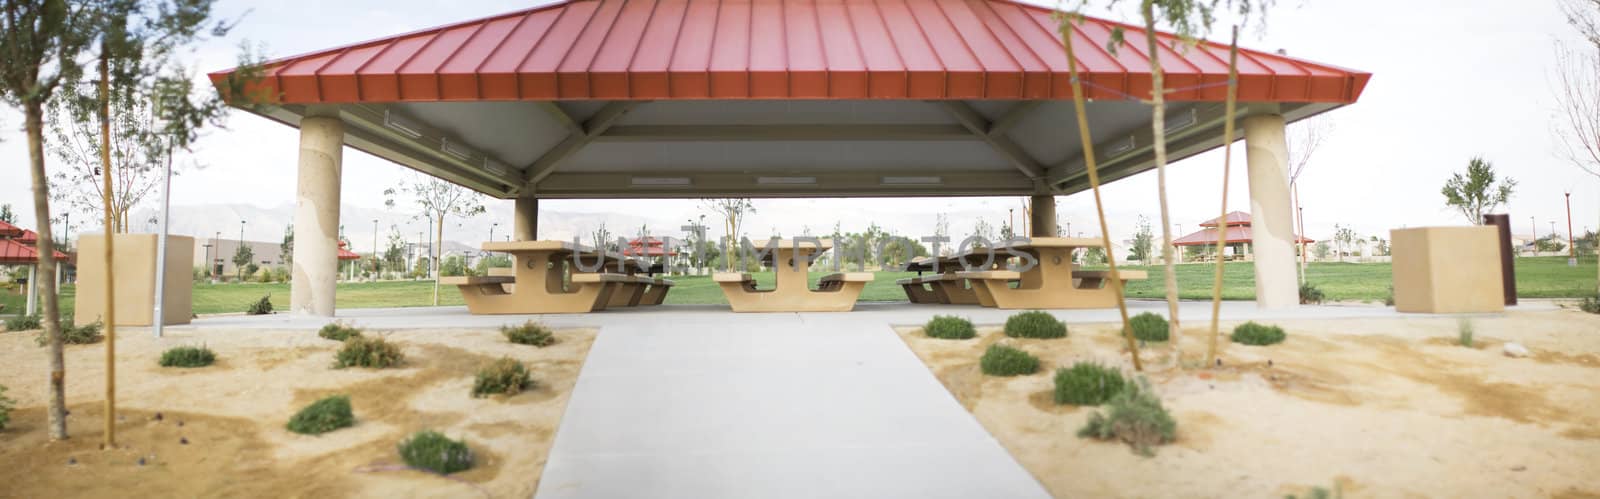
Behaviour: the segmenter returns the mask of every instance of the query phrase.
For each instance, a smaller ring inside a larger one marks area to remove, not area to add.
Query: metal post
[[[28,285],[26,291],[26,302],[24,315],[31,316],[36,314],[37,302],[37,280],[36,276],[37,272],[38,264],[36,263],[29,267]]]
[[[162,205],[159,226],[158,245],[156,259],[155,294],[152,321],[152,331],[155,337],[160,339],[163,335],[164,317],[163,309],[166,280],[166,269],[170,199],[172,140],[169,139],[166,162],[164,166],[162,192]]]
[[[1567,216],[1569,258],[1568,263],[1569,267],[1576,267],[1577,263],[1577,257],[1574,234],[1572,230],[1570,202],[1571,191],[1565,192]]]

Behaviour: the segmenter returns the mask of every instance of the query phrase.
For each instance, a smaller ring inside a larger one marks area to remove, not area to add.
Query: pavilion
[[[4,221],[0,221],[0,266],[28,266],[29,270],[25,307],[20,313],[24,315],[34,315],[37,310],[37,275],[39,254],[37,248],[38,234],[34,231],[23,229]],[[54,251],[55,258],[58,263],[55,277],[58,282],[63,268],[70,263],[69,256],[59,251]]]
[[[1223,219],[1212,219],[1200,224],[1202,230],[1188,234],[1174,240],[1172,244],[1179,247],[1192,246],[1202,246],[1209,247],[1217,245],[1219,225],[1223,226],[1225,240],[1224,244],[1231,248],[1237,248],[1233,254],[1238,257],[1248,253],[1248,247],[1255,239],[1250,214],[1238,211],[1229,212]],[[1308,244],[1316,241],[1300,235],[1293,235],[1293,244]]]
[[[1004,0],[750,1],[674,0],[571,0],[271,61],[258,88],[277,96],[278,104],[251,111],[301,130],[291,312],[333,316],[342,149],[346,145],[516,204],[514,234],[518,240],[536,240],[538,200],[576,198],[1032,196],[1034,236],[1054,236],[1055,197],[1089,189],[1074,119],[1066,57],[1052,10]],[[1261,51],[1240,50],[1238,136],[1245,140],[1252,210],[1261,223],[1254,235],[1257,301],[1262,308],[1297,305],[1284,125],[1356,102],[1371,74]],[[1115,181],[1153,168],[1150,111],[1151,80],[1140,28],[1092,18],[1072,27],[1103,181]],[[1180,51],[1173,35],[1160,34],[1169,98],[1166,124],[1170,160],[1176,161],[1223,145],[1228,47],[1208,42]],[[1117,27],[1131,42],[1113,52],[1104,48]],[[231,69],[209,75],[221,90]]]

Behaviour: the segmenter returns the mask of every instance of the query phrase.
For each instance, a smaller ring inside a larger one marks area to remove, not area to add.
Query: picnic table
[[[997,258],[1007,256],[1011,253],[1026,253],[1036,260],[1036,265],[1022,271],[1001,269],[957,272],[957,276],[969,280],[979,296],[980,301],[1002,309],[1086,309],[1115,307],[1117,297],[1109,283],[1110,271],[1092,271],[1078,270],[1072,259],[1072,252],[1079,248],[1103,247],[1103,240],[1096,238],[1035,237],[1024,243],[1020,242],[996,249]],[[1119,278],[1123,281],[1147,279],[1146,272],[1133,270],[1118,270]]]
[[[798,246],[791,240],[768,240],[751,242],[753,249],[761,253],[762,262],[773,269],[776,278],[773,289],[757,289],[755,280],[749,273],[727,272],[714,272],[713,279],[723,291],[733,311],[738,312],[810,312],[851,311],[866,283],[874,279],[870,272],[847,272],[828,274],[820,279],[818,289],[809,289],[809,270],[814,256],[833,248],[831,239],[801,241]]]
[[[608,308],[660,304],[674,282],[660,277],[633,275],[639,267],[636,262],[617,253],[576,245],[569,241],[539,241],[487,242],[482,245],[483,250],[511,254],[514,265],[508,270],[495,269],[484,276],[458,276],[441,278],[441,284],[456,285],[460,290],[470,312],[474,314],[513,314],[584,313]]]
[[[933,274],[899,279],[896,284],[901,285],[912,303],[975,304],[991,307],[996,306],[979,293],[976,286],[957,274],[969,267],[978,268],[997,268],[1004,263],[1005,253],[997,251],[991,262],[986,251],[977,250],[962,254],[934,257],[923,257],[914,259],[905,270],[919,272],[933,272]]]

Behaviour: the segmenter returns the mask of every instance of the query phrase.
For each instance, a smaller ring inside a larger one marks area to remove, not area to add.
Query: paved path
[[[1044,489],[949,394],[885,322],[869,324],[842,314],[696,314],[655,321],[631,321],[605,327],[590,351],[558,432],[536,496],[542,498],[680,497],[684,498],[817,497],[927,498],[1048,497]]]

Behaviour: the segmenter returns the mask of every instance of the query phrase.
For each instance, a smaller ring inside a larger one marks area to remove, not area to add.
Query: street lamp
[[[496,223],[492,223],[489,235],[489,239],[488,240],[492,242],[495,239],[493,238],[495,229],[498,225],[497,221]]]
[[[1564,192],[1566,200],[1567,218],[1569,258],[1568,263],[1569,267],[1575,267],[1577,264],[1577,256],[1574,235],[1572,230],[1570,202],[1571,191],[1569,190]]]
[[[373,257],[375,274],[381,274],[381,262],[378,257],[378,252],[379,252],[377,243],[378,235],[378,219],[373,220],[374,225],[373,244],[374,251],[373,252]]]

